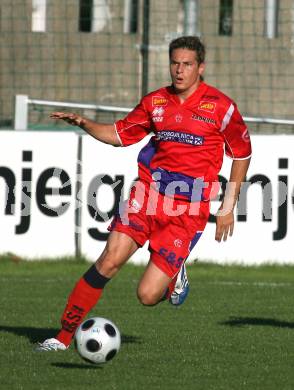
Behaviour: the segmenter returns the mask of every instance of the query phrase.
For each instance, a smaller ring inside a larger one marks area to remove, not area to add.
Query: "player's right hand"
[[[50,114],[50,118],[55,119],[61,119],[73,126],[82,126],[84,123],[84,118],[74,113],[55,112],[54,112]]]

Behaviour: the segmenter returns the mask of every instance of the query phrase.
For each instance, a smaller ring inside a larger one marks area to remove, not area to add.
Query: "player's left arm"
[[[215,239],[219,242],[227,240],[228,235],[232,236],[234,229],[234,209],[240,192],[241,186],[246,176],[247,171],[250,163],[250,158],[243,160],[233,160],[231,168],[230,179],[227,185],[224,198],[222,203],[216,215],[216,228]]]
[[[249,133],[241,115],[238,110],[236,103],[232,102],[224,116],[222,124],[221,132],[223,136],[225,144],[225,151],[227,156],[233,159],[229,181],[227,185],[223,201],[216,215],[216,229],[215,238],[218,242],[227,240],[228,235],[232,236],[234,229],[234,210],[240,191],[243,180],[244,181],[250,163],[251,153],[251,143]]]

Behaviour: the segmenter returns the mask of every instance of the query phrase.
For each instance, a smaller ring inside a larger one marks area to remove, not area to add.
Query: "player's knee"
[[[157,293],[153,292],[149,289],[144,289],[139,287],[137,291],[137,296],[140,303],[146,306],[153,306],[157,304],[160,300],[160,298]]]
[[[117,259],[117,252],[110,250],[106,249],[97,261],[96,263],[96,267],[99,272],[104,275],[108,277],[111,277],[115,275],[118,270],[119,270],[121,265],[119,259],[118,257]]]

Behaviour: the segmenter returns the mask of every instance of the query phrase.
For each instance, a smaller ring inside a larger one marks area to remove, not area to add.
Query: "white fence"
[[[115,148],[98,142],[90,136],[78,134],[74,132],[46,132],[0,131],[0,253],[12,252],[18,255],[33,258],[83,254],[94,261],[106,243],[107,229],[114,212],[114,206],[120,196],[120,190],[125,198],[132,183],[137,176],[137,153],[147,140],[127,148]],[[234,236],[225,243],[218,244],[214,239],[215,227],[214,222],[209,222],[203,235],[190,257],[222,263],[231,263],[260,264],[265,262],[294,263],[293,241],[294,233],[294,206],[293,202],[294,176],[294,135],[259,136],[255,134],[252,138],[253,150],[253,158],[247,177],[250,183],[242,196],[244,204],[238,204]],[[133,262],[147,262],[148,252],[146,247],[139,250],[133,258]],[[231,160],[226,159],[221,174],[223,180],[228,179]],[[212,202],[212,211],[216,211],[219,202]],[[112,186],[117,182],[125,185]],[[101,218],[107,214],[106,221]],[[247,206],[245,215],[243,206]]]
[[[77,109],[87,109],[104,112],[114,112],[127,113],[131,111],[131,108],[104,105],[86,104],[66,102],[50,101],[35,99],[31,99],[26,95],[16,95],[15,100],[15,111],[14,126],[15,130],[28,130],[28,119],[29,105],[32,104],[43,106],[59,107],[63,107]],[[294,120],[279,119],[275,118],[257,117],[243,116],[245,122],[250,123],[268,124],[279,125],[294,125]]]

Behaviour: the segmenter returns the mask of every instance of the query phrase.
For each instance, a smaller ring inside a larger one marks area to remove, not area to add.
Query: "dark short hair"
[[[188,49],[190,50],[195,51],[198,64],[204,63],[205,59],[205,52],[206,52],[204,44],[202,42],[199,37],[195,36],[182,36],[171,41],[169,45],[169,57],[170,59],[173,51],[173,50],[181,48],[184,49]]]

